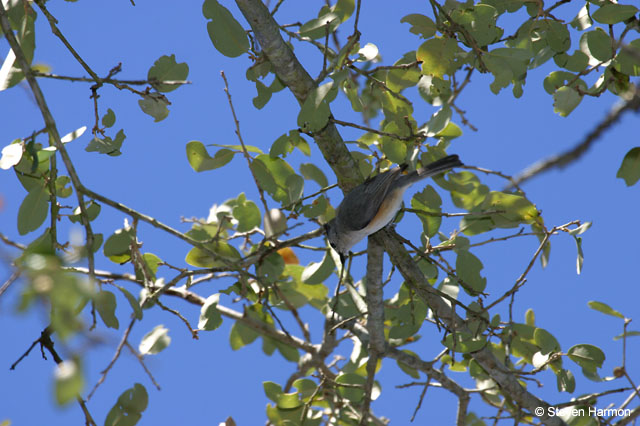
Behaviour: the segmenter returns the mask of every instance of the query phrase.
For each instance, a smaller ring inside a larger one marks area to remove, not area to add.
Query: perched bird
[[[399,210],[402,202],[404,193],[408,187],[419,181],[446,171],[454,167],[463,166],[457,155],[449,155],[413,172],[404,174],[407,165],[391,169],[368,179],[347,194],[337,209],[335,217],[324,225],[327,237],[332,247],[344,258],[352,247],[364,238],[376,232],[386,226],[395,216]]]

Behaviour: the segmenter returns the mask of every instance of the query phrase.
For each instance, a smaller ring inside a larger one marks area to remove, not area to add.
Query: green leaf
[[[610,36],[600,28],[596,28],[595,30],[589,31],[583,34],[580,39],[580,50],[599,61],[607,61],[613,57],[612,42]]]
[[[108,128],[112,127],[115,123],[116,121],[116,117],[114,111],[110,108],[108,108],[107,113],[103,116],[101,121],[103,126],[107,128]]]
[[[415,194],[411,201],[411,205],[412,209],[433,213],[437,214],[435,215],[421,214],[417,214],[423,225],[423,230],[426,236],[430,238],[436,235],[442,223],[442,216],[436,215],[442,211],[441,210],[442,200],[439,195],[431,185],[427,185],[422,191]]]
[[[277,281],[280,277],[285,268],[285,264],[284,260],[280,254],[276,253],[272,253],[267,256],[263,258],[261,262],[258,266],[258,274],[261,276],[266,278],[268,282],[273,282]]]
[[[427,137],[432,137],[444,130],[449,123],[451,119],[452,115],[452,111],[449,105],[445,104],[442,108],[432,115],[430,119],[426,124],[420,131],[425,132]]]
[[[421,14],[410,14],[403,17],[400,21],[402,23],[408,23],[411,25],[410,32],[419,36],[424,39],[430,38],[434,36],[436,31],[436,25],[431,18]]]
[[[390,90],[399,92],[405,88],[416,86],[418,83],[422,74],[419,66],[412,66],[414,67],[403,69],[392,69],[388,71],[386,78],[386,83]],[[393,64],[397,66],[414,63],[416,60],[416,51],[410,51]]]
[[[39,228],[44,222],[48,216],[49,196],[44,186],[37,186],[26,195],[19,208],[17,222],[17,228],[20,235],[24,235]]]
[[[578,364],[585,370],[591,372],[595,372],[596,369],[601,367],[605,359],[605,355],[599,347],[587,344],[579,344],[572,347],[568,350],[568,357]]]
[[[350,401],[356,403],[360,402],[364,396],[364,387],[366,380],[365,378],[357,374],[353,373],[347,373],[345,374],[340,374],[335,380],[339,394]],[[339,384],[356,385],[362,386],[362,388],[348,387],[341,387]]]
[[[115,285],[123,294],[129,303],[133,310],[134,316],[137,320],[141,320],[143,316],[143,312],[137,299],[127,290],[123,286]]]
[[[383,137],[380,144],[380,150],[384,153],[388,160],[394,163],[403,163],[407,155],[407,147],[404,141],[398,140],[394,138]]]
[[[214,46],[219,52],[228,57],[237,57],[248,51],[250,47],[249,41],[246,32],[229,11],[215,0],[205,0],[203,7],[203,15],[208,19],[213,20],[207,24],[207,30],[212,42]]]
[[[616,175],[619,178],[624,179],[626,185],[629,186],[633,185],[640,180],[640,147],[635,147],[628,151],[624,158],[620,167]]]
[[[631,76],[640,76],[640,39],[636,39],[628,43],[619,53],[615,59],[615,68],[624,74]]]
[[[99,214],[101,210],[101,205],[92,200],[87,204],[85,205],[88,219],[90,222],[96,219]],[[80,205],[74,209],[73,214],[69,216],[69,220],[73,223],[82,223],[82,219]]]
[[[79,396],[84,386],[84,378],[77,362],[70,360],[58,364],[55,370],[55,392],[56,402],[61,405],[63,405],[73,401]]]
[[[322,170],[318,168],[315,164],[311,163],[304,163],[300,165],[300,172],[305,179],[312,180],[316,182],[321,188],[328,187],[328,181]]]
[[[185,262],[193,266],[207,268],[212,268],[224,266],[227,264],[224,260],[231,263],[240,259],[241,257],[236,249],[225,241],[216,241],[205,245],[217,256],[215,256],[208,252],[197,247],[191,249],[186,256]]]
[[[66,186],[70,184],[71,180],[69,176],[59,176],[56,180],[55,184],[56,192],[57,196],[61,198],[67,198],[73,193],[73,189],[70,185],[69,187]]]
[[[254,107],[258,109],[262,109],[268,102],[272,96],[272,92],[265,84],[258,80],[255,82],[257,91],[257,96],[253,98],[252,102],[253,102]]]
[[[535,328],[534,333],[534,339],[536,346],[540,347],[542,355],[546,355],[551,353],[560,351],[560,345],[553,335],[544,329],[539,328]]]
[[[312,262],[305,268],[301,278],[302,281],[307,284],[321,284],[331,275],[335,267],[335,264],[329,252],[326,252],[321,262]]]
[[[442,343],[448,348],[460,353],[468,353],[477,351],[483,348],[487,345],[486,339],[482,336],[475,337],[471,333],[463,332],[457,332],[455,335],[455,344],[454,341],[454,334],[448,334],[444,339]]]
[[[168,335],[169,330],[162,325],[158,325],[143,337],[139,345],[138,350],[142,355],[151,354],[156,354],[168,347],[172,339]]]
[[[264,381],[263,384],[263,388],[266,396],[273,402],[277,402],[279,398],[283,393],[282,387],[278,384],[270,381]]]
[[[325,37],[327,31],[330,34],[337,29],[341,22],[341,17],[336,13],[330,12],[316,18],[312,19],[301,26],[299,30],[300,36],[316,39]]]
[[[202,143],[198,141],[191,141],[186,146],[186,152],[188,160],[192,168],[197,172],[212,170],[224,166],[232,160],[236,152],[225,148],[218,150],[215,155],[211,157]]]
[[[462,26],[478,46],[486,46],[495,42],[503,35],[504,31],[500,28],[496,26],[496,20],[498,16],[498,12],[493,6],[486,4],[478,4],[469,8],[456,8],[451,11],[451,18],[457,23]],[[466,39],[466,34],[460,33],[461,40],[468,46],[472,45],[471,41]]]
[[[630,337],[640,336],[640,331],[628,331],[625,333],[623,333],[614,337],[613,340],[615,341]]]
[[[571,42],[570,34],[565,24],[551,19],[541,21],[547,26],[546,30],[547,42],[550,48],[557,52],[565,52],[570,48]]]
[[[153,66],[148,70],[148,80],[153,81],[175,81],[186,80],[190,69],[186,63],[177,63],[175,57],[175,53],[170,56],[165,55],[156,60]],[[177,89],[180,85],[173,85],[152,83],[155,89],[161,92],[169,92]]]
[[[285,180],[285,186],[287,190],[287,194],[288,198],[287,200],[287,204],[297,203],[303,195],[304,185],[304,178],[296,174],[292,174],[287,176]]]
[[[119,329],[119,321],[115,315],[116,303],[116,299],[114,294],[108,291],[103,290],[95,295],[95,305],[98,312],[105,325],[110,328]]]
[[[102,154],[106,154],[112,156],[117,156],[121,154],[120,149],[126,137],[122,128],[116,135],[115,140],[107,136],[103,138],[99,138],[96,136],[92,139],[85,149],[86,152],[98,152]]]
[[[251,164],[251,169],[257,177],[260,187],[271,195],[273,199],[281,203],[287,204],[291,202],[300,189],[299,186],[290,190],[287,186],[288,178],[295,173],[291,166],[286,162],[280,158],[274,158],[269,155],[262,154],[257,156]],[[296,181],[290,179],[289,183],[299,185],[302,178],[298,180],[295,177]]]
[[[572,72],[578,73],[586,69],[588,65],[589,60],[589,56],[579,50],[577,50],[570,56],[565,53],[561,53],[554,56],[554,60],[557,65],[566,69]]]
[[[103,250],[104,255],[114,262],[118,263],[127,262],[130,258],[130,246],[133,241],[133,230],[130,228],[123,228],[115,231],[107,240],[104,245]]]
[[[138,103],[141,109],[144,113],[153,117],[155,123],[163,120],[168,116],[169,112],[167,106],[169,103],[167,99],[162,95],[158,93],[151,93],[144,96],[143,99],[138,100]]]
[[[259,227],[261,223],[261,214],[259,209],[253,201],[245,200],[245,201],[234,206],[232,210],[233,217],[238,220],[237,232],[246,232],[251,230],[256,227]]]
[[[594,301],[589,301],[588,306],[593,309],[602,313],[623,319],[625,318],[623,314],[616,310],[612,308],[608,305],[602,302]]]
[[[143,385],[136,383],[133,388],[128,389],[120,395],[116,403],[109,412],[104,423],[105,426],[135,426],[141,418],[141,413],[147,408],[148,402],[148,395],[146,390]]]
[[[422,74],[439,77],[441,78],[446,74],[450,75],[454,73],[457,68],[456,57],[461,50],[456,41],[450,38],[443,38],[437,37],[426,41],[418,48],[416,55],[417,60],[422,61]]]
[[[563,392],[573,393],[575,390],[575,378],[572,372],[568,370],[562,369],[557,373],[557,385],[558,391]]]
[[[233,350],[237,350],[248,344],[252,343],[258,337],[258,333],[252,329],[238,322],[235,322],[232,327],[230,335],[230,345]]]
[[[466,285],[463,287],[467,292],[472,291],[479,293],[483,292],[486,287],[486,278],[481,277],[480,273],[483,268],[483,264],[476,256],[469,252],[463,250],[458,252],[456,260],[456,274]],[[467,285],[472,288],[468,290]]]
[[[318,131],[325,127],[329,119],[331,113],[329,103],[334,99],[337,94],[337,90],[332,81],[318,87],[310,92],[304,102],[298,115],[297,124],[301,128],[311,132]]]
[[[222,323],[222,317],[220,313],[217,309],[217,305],[219,301],[220,296],[219,292],[208,297],[202,307],[200,311],[200,315],[198,325],[198,329],[203,330],[209,331],[217,329]]]
[[[567,86],[563,86],[556,90],[553,95],[554,103],[554,112],[558,113],[560,116],[565,117],[569,115],[580,103],[583,97],[576,90],[572,88]]]
[[[632,17],[639,11],[637,7],[630,5],[626,5],[607,3],[602,6],[592,13],[591,17],[598,22],[610,25],[627,20]]]

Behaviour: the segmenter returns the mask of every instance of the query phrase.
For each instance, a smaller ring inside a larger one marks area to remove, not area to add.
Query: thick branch
[[[291,91],[301,105],[316,86],[312,78],[302,66],[281,35],[279,26],[261,0],[235,0],[238,7],[249,23],[259,44],[273,66],[278,77]],[[324,157],[336,174],[339,186],[344,190],[349,190],[363,181],[356,164],[333,123],[329,123],[326,127],[313,135],[316,142]]]

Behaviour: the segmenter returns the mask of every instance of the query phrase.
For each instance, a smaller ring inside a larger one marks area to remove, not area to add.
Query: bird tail
[[[433,176],[446,171],[455,167],[463,166],[463,163],[459,159],[458,155],[450,155],[435,161],[420,169],[416,170],[415,174],[410,175],[411,179],[411,183]]]

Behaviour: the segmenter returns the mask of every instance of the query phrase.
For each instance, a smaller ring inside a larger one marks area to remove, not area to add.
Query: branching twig
[[[570,149],[562,153],[554,155],[543,160],[537,162],[528,167],[513,179],[512,185],[518,185],[538,175],[557,167],[562,168],[577,160],[583,156],[588,150],[602,135],[607,130],[619,121],[625,112],[632,110],[638,112],[640,109],[640,88],[635,85],[635,92],[632,98],[621,105],[619,104],[613,107],[604,119],[590,132],[586,136],[583,140]]]

